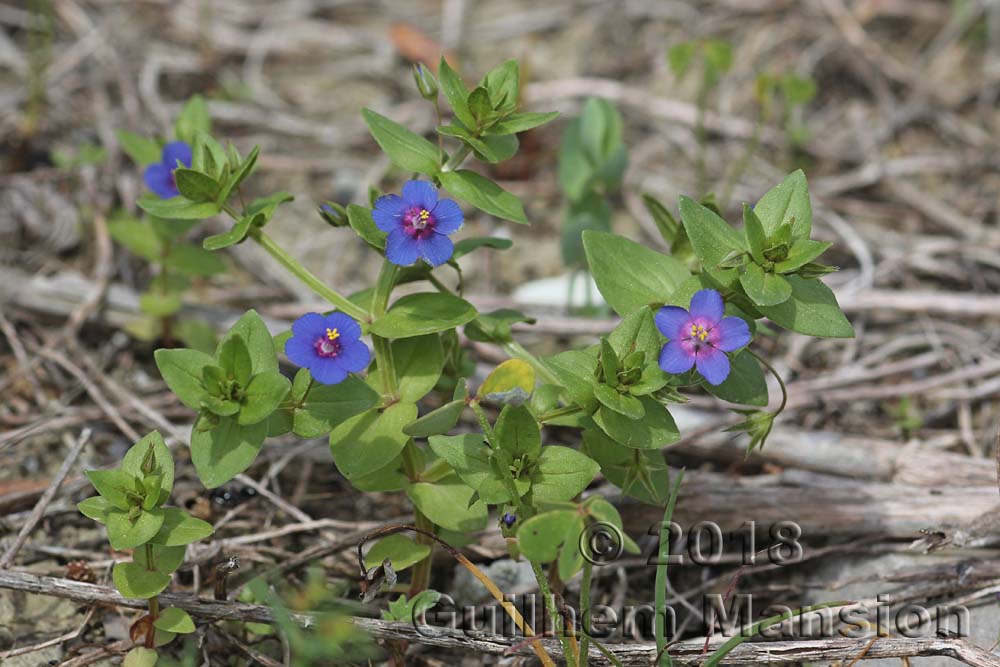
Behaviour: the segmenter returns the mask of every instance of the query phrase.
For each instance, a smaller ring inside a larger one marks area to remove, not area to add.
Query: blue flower
[[[192,162],[192,149],[187,143],[180,141],[175,141],[166,144],[162,149],[161,162],[149,165],[144,172],[144,180],[147,186],[158,196],[165,199],[175,197],[180,194],[175,182],[174,171],[179,166],[190,167]]]
[[[464,221],[463,213],[455,201],[448,199],[439,200],[436,188],[428,182],[412,180],[404,184],[401,196],[391,194],[380,197],[374,204],[373,219],[379,229],[388,233],[386,244],[386,256],[389,261],[399,266],[410,266],[420,257],[433,267],[442,264],[450,259],[454,251],[453,243],[447,236],[459,230]]]
[[[658,364],[665,372],[673,374],[684,373],[696,366],[699,373],[712,385],[720,385],[730,374],[730,363],[726,353],[734,351],[750,342],[751,336],[747,323],[739,317],[724,317],[724,302],[719,292],[712,289],[703,289],[694,294],[690,302],[690,310],[675,306],[665,306],[656,313],[655,322],[661,333],[670,340],[662,348]]]
[[[512,526],[517,520],[516,515],[508,512],[505,512],[501,518],[501,522],[508,528]]]
[[[297,319],[292,326],[292,337],[285,342],[285,355],[297,366],[308,369],[313,379],[322,384],[338,384],[347,378],[348,374],[362,371],[369,365],[371,358],[370,349],[360,340],[361,328],[357,322],[343,313],[335,312],[325,316],[318,313],[308,313]]]

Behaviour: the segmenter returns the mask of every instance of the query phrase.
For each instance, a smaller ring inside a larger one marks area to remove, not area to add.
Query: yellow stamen
[[[430,212],[425,209],[421,209],[419,216],[420,219],[425,221],[429,219],[430,213]]]
[[[695,324],[691,324],[691,336],[698,339],[703,342],[707,339],[709,332],[705,327]]]
[[[332,341],[336,340],[340,335],[338,329],[334,328],[335,329],[326,328],[326,335],[329,340]]]

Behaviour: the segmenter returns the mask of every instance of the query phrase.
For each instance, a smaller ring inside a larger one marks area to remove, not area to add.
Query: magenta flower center
[[[682,331],[683,336],[680,341],[683,349],[689,354],[696,356],[704,350],[716,347],[719,341],[719,334],[712,323],[702,320],[691,320]]]
[[[325,358],[332,358],[337,356],[340,352],[342,347],[339,340],[340,334],[337,328],[332,329],[327,328],[325,335],[317,339],[314,343],[314,348],[319,356]]]
[[[432,234],[436,225],[436,220],[431,212],[421,207],[413,207],[404,213],[403,218],[403,229],[411,238],[418,239],[422,239],[426,238]]]

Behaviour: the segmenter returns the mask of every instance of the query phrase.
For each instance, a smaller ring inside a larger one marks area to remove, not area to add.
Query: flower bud
[[[432,72],[423,63],[417,63],[413,65],[413,75],[416,86],[421,96],[425,99],[431,101],[435,100],[438,95],[438,83]]]
[[[318,211],[322,218],[329,224],[334,227],[345,227],[350,225],[345,207],[335,202],[326,201],[319,207]]]

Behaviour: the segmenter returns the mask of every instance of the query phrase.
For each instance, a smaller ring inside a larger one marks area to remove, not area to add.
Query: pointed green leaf
[[[200,408],[201,401],[207,396],[202,383],[202,371],[206,366],[214,365],[215,361],[212,357],[202,352],[188,349],[157,349],[154,354],[154,358],[161,375],[172,392],[188,407],[196,410]]]
[[[508,192],[497,184],[473,171],[461,170],[440,173],[441,183],[451,194],[485,212],[503,219],[522,224],[530,224],[524,213],[523,204],[516,196]]]
[[[566,447],[550,445],[543,448],[530,473],[532,498],[537,502],[549,501],[554,502],[571,500],[588,486],[600,469],[599,465],[592,459],[579,451]]]
[[[430,175],[437,173],[439,169],[439,152],[437,146],[421,136],[390,119],[369,109],[363,109],[362,114],[374,139],[394,163],[405,170]]]
[[[371,325],[371,332],[379,336],[394,339],[405,338],[443,331],[465,324],[474,318],[477,312],[473,305],[465,300],[450,294],[429,292],[406,295],[395,302],[389,310]]]
[[[758,306],[773,306],[783,303],[791,297],[792,289],[788,281],[781,275],[765,272],[757,263],[749,263],[744,267],[740,277],[740,282],[749,298]]]
[[[690,274],[682,263],[671,257],[617,235],[595,231],[584,231],[583,242],[591,272],[599,289],[607,302],[620,315],[624,316],[646,305],[663,303]]]
[[[791,286],[792,292],[791,298],[777,306],[761,306],[760,311],[769,319],[780,326],[803,334],[821,337],[850,338],[854,336],[854,329],[841,310],[832,291],[818,280],[807,280],[791,274],[787,279]]]
[[[246,387],[244,402],[238,416],[238,424],[243,425],[255,424],[264,420],[276,409],[285,396],[291,385],[290,381],[279,372],[264,372],[253,376]]]
[[[797,170],[785,178],[783,182],[766,193],[753,208],[762,223],[766,232],[770,237],[783,223],[792,223],[792,238],[797,239],[808,239],[811,233],[811,225],[812,213],[806,176],[801,170]]]
[[[178,608],[168,608],[163,610],[154,622],[154,627],[158,629],[178,634],[186,634],[195,632],[195,626],[193,621],[187,612]]]
[[[743,239],[728,223],[707,207],[687,197],[680,196],[681,219],[688,237],[698,257],[706,269],[714,268],[733,251],[742,252],[747,250]]]
[[[166,547],[179,547],[205,539],[214,533],[212,525],[202,520],[191,516],[180,508],[163,508],[164,518],[161,528],[150,541],[155,545]]]
[[[248,468],[254,461],[262,446],[267,434],[267,422],[263,421],[250,425],[240,425],[235,417],[222,417],[216,427],[206,431],[196,429],[192,432],[191,443],[191,457],[199,477],[204,485],[209,488],[214,488],[228,481]]]

